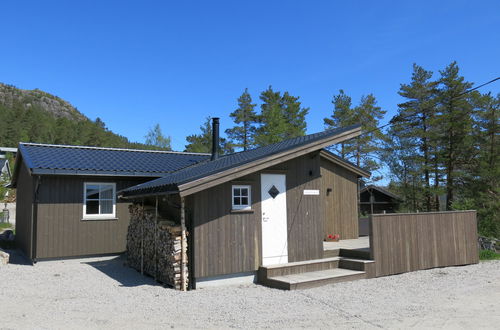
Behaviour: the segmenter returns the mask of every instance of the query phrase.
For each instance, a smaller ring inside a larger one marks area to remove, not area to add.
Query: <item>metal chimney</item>
[[[219,155],[219,118],[215,117],[216,118],[212,118],[212,151],[211,160],[215,160],[218,159]]]

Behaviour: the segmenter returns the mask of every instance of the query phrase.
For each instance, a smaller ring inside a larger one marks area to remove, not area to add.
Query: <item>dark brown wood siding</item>
[[[27,257],[32,258],[32,247],[31,243],[32,239],[32,229],[33,195],[34,194],[33,179],[30,174],[24,163],[21,164],[17,180],[16,203],[16,245],[24,252]]]
[[[262,257],[261,244],[261,210],[260,173],[286,173],[287,197],[288,246],[289,262],[295,261],[321,258],[323,251],[322,243],[323,227],[321,201],[321,196],[303,196],[303,189],[320,189],[319,155],[315,154],[300,157],[270,168],[208,189],[194,194],[187,198],[188,217],[191,223],[194,246],[194,277],[199,278],[252,271],[256,271],[261,264]],[[252,212],[231,212],[231,188],[233,184],[249,184],[252,188]]]
[[[84,182],[115,182],[117,191],[145,181],[145,179],[139,179],[100,177],[54,176],[43,176],[40,181],[37,208],[36,231],[36,258],[39,259],[119,253],[126,251],[126,234],[130,218],[128,208],[130,202],[116,201],[116,219],[104,220],[83,220],[83,192]]]
[[[324,236],[331,234],[339,234],[341,239],[349,239],[358,238],[359,229],[358,220],[358,185],[358,178],[356,174],[323,158],[321,160],[321,175],[322,185],[321,193],[324,201],[322,206],[324,210],[325,217],[324,228]],[[327,192],[328,188],[332,191]]]
[[[476,211],[458,211],[456,212],[446,212],[403,214],[372,215],[370,229],[370,244],[372,257],[375,261],[375,276],[383,276],[431,268],[475,263],[479,262],[477,238]]]

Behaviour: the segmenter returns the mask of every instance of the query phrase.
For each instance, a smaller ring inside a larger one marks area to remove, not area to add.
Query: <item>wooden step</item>
[[[362,271],[366,272],[367,276],[367,278],[371,278],[374,277],[375,265],[375,261],[373,260],[358,259],[348,258],[341,257],[339,263],[339,268],[347,269],[351,270]]]
[[[319,271],[338,268],[340,257],[333,257],[331,258],[317,259],[313,260],[294,262],[283,264],[271,265],[263,266],[259,267],[258,278],[261,279],[266,279],[272,277],[295,274],[315,271]]]
[[[355,280],[366,278],[366,272],[360,271],[336,268],[338,269],[332,269],[294,274],[271,277],[266,279],[264,285],[274,288],[286,290],[295,290],[311,288],[329,284]]]
[[[371,249],[368,248],[364,249],[340,249],[339,255],[342,257],[349,258],[362,259],[369,260],[371,256],[370,255],[370,250]]]
[[[340,249],[328,249],[323,251],[323,258],[327,258],[338,257],[340,253]]]

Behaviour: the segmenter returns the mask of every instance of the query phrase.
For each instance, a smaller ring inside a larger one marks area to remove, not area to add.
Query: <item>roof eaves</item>
[[[321,156],[349,170],[363,177],[369,178],[371,176],[371,172],[368,171],[334,154],[326,149],[322,149],[320,153]]]
[[[204,184],[216,179],[216,177],[223,177],[233,172],[238,171],[243,176],[268,167],[273,166],[284,161],[280,159],[288,155],[290,159],[298,157],[314,150],[309,150],[311,147],[320,150],[325,147],[351,138],[357,136],[361,133],[361,125],[353,125],[336,134],[327,136],[317,140],[308,143],[302,144],[259,158],[247,163],[232,167],[207,175],[194,179],[190,179],[183,182],[179,182],[177,183],[180,193],[185,196],[197,191],[194,187],[204,185]],[[216,184],[222,183],[221,181]]]

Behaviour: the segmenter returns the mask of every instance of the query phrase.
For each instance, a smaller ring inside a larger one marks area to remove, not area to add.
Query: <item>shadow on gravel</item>
[[[133,287],[145,285],[160,285],[152,278],[141,274],[137,271],[125,265],[126,260],[124,256],[118,256],[112,259],[99,261],[85,262],[81,262],[84,264],[90,265],[103,273],[117,281],[124,287]]]
[[[4,249],[5,252],[9,254],[9,264],[19,265],[28,266],[33,266],[33,265],[32,261],[23,254],[20,250],[14,249]]]

